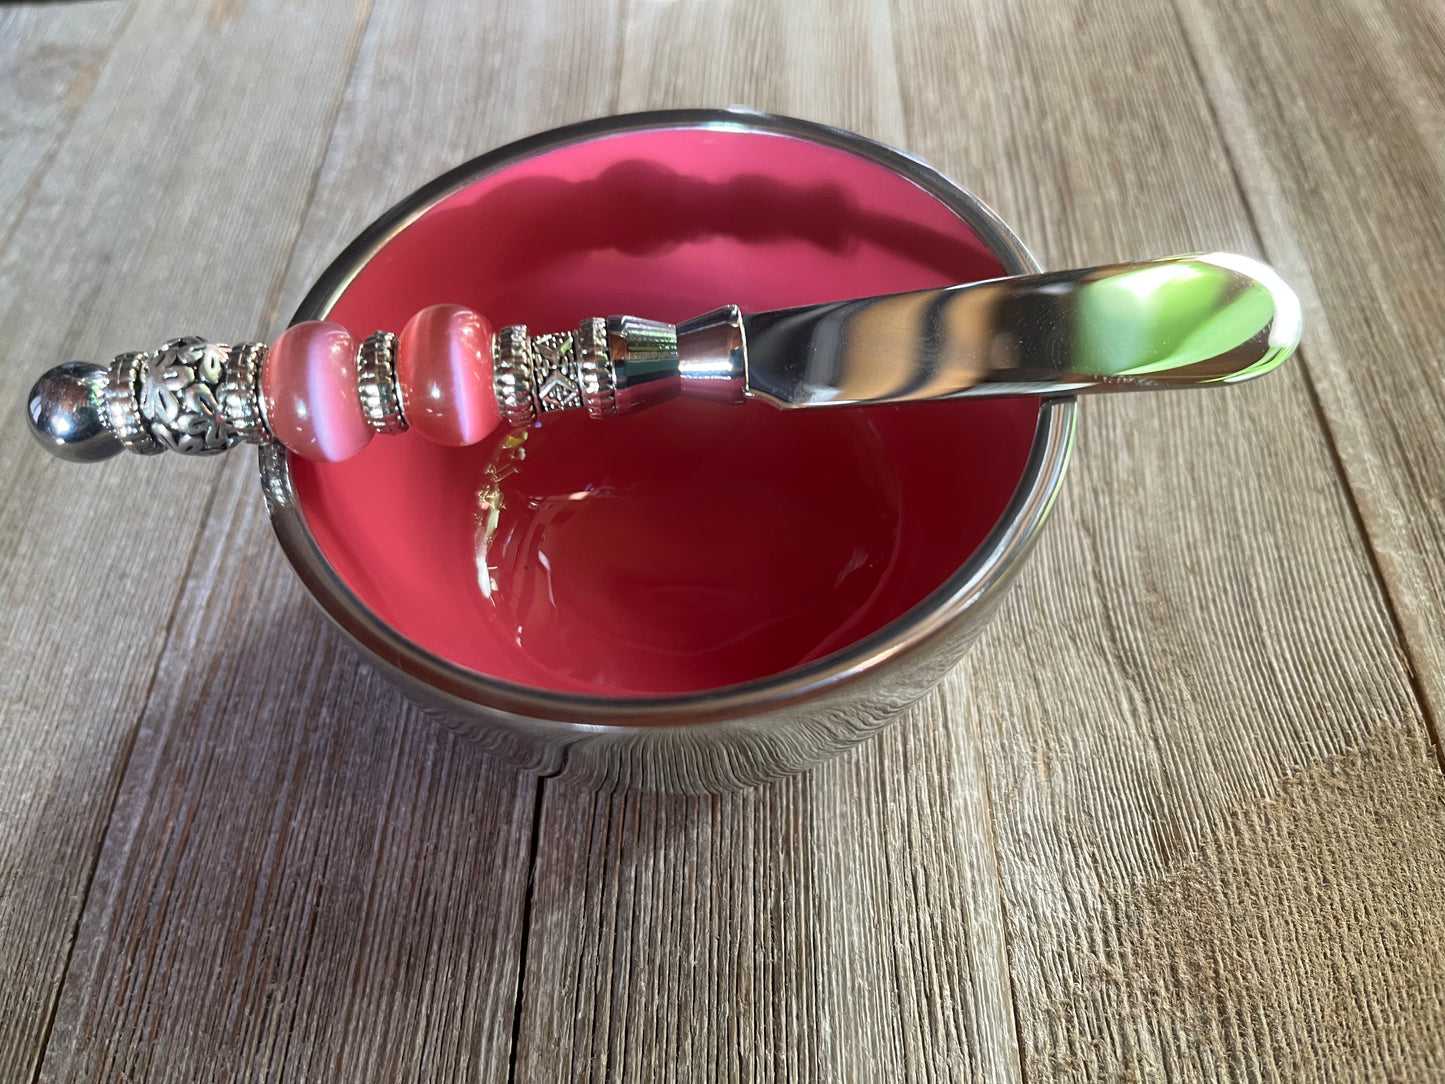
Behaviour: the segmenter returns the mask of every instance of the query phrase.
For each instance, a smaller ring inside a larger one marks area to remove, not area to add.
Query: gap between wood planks
[[[1402,662],[1410,689],[1424,721],[1436,765],[1445,775],[1445,749],[1442,745],[1438,723],[1420,679],[1420,660],[1405,634],[1398,601],[1384,573],[1376,543],[1365,521],[1356,490],[1345,467],[1334,428],[1324,408],[1308,358],[1308,351],[1302,346],[1297,352],[1296,362],[1313,412],[1323,434],[1330,458],[1354,525],[1369,558],[1371,575],[1385,605],[1397,651]],[[1206,107],[1212,129],[1246,213],[1249,230],[1260,251],[1268,257],[1272,255],[1259,219],[1253,191],[1246,185],[1211,90],[1205,78],[1194,38],[1190,34],[1179,9],[1180,0],[1170,0],[1169,7],[1191,65],[1192,74]]]
[[[515,1084],[518,1052],[522,1028],[527,963],[536,880],[541,825],[548,781],[565,772],[569,758],[565,749],[559,765],[554,771],[536,776],[532,821],[528,851],[526,888],[520,920],[519,945],[516,990],[508,1060],[507,1084]]]
[[[536,775],[533,810],[528,847],[526,886],[520,918],[518,961],[510,1042],[507,1057],[507,1084],[515,1084],[519,1049],[523,1026],[528,956],[530,945],[542,823],[549,781],[565,772],[570,759],[569,752],[564,750],[557,767],[553,771]],[[624,0],[620,6],[620,17],[616,20],[614,41],[615,73],[608,109],[609,114],[616,114],[620,104],[625,66],[626,34],[631,5]]]

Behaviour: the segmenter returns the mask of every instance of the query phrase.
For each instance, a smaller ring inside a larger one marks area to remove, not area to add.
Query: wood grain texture
[[[1240,809],[1220,831],[1158,882],[1143,888],[1106,890],[1101,899],[1102,926],[1117,931],[1117,958],[1099,961],[1100,973],[1049,1010],[1059,1024],[1073,1018],[1132,1021],[1146,1012],[1167,1041],[1136,1051],[1137,1076],[1183,1079],[1259,1078],[1406,1082],[1445,1077],[1445,1051],[1439,1043],[1445,1016],[1445,925],[1429,919],[1445,886],[1445,819],[1441,815],[1441,789],[1430,753],[1418,741],[1387,727],[1356,750],[1299,772],[1268,804]]]
[[[1428,880],[1439,844],[1441,787],[1388,613],[1298,366],[1229,392],[1088,402],[1069,491],[1029,573],[962,669],[974,678],[972,712],[954,717],[975,731],[985,753],[1007,910],[1011,972],[1027,1077],[1034,1079],[1293,1079],[1312,1051],[1317,1075],[1347,1071],[1307,1021],[1348,1023],[1358,1070],[1383,1074],[1398,1052],[1365,1024],[1374,1012],[1405,1015],[1434,984],[1429,943],[1388,935],[1400,909],[1375,907],[1371,849],[1329,848],[1333,894],[1319,898],[1324,839],[1269,853],[1271,892],[1243,884],[1204,858],[1240,823],[1270,822],[1272,803],[1288,790],[1302,820],[1343,826],[1356,818],[1355,797],[1337,788],[1294,785],[1344,758],[1395,781],[1391,799],[1417,793],[1432,816],[1398,826],[1412,841],[1399,849],[1402,879]],[[1055,3],[1043,19],[1016,5],[981,0],[967,7],[906,2],[895,13],[913,146],[988,193],[1051,267],[1176,251],[1258,248],[1181,31],[1170,10],[1127,3]],[[1186,869],[1201,869],[1197,883],[1224,921],[1169,926],[1139,900],[1164,899]],[[962,129],[932,123],[963,70],[980,86],[979,123]],[[1222,981],[1212,990],[1158,965],[1180,954],[1216,960]],[[1290,928],[1270,916],[1284,898],[1314,894]],[[1291,991],[1289,1014],[1272,1015],[1259,988]],[[1245,951],[1232,940],[1244,929],[1278,931]],[[1366,993],[1340,987],[1364,971],[1375,977]],[[1159,1010],[1186,1001],[1187,1019]],[[1425,1050],[1404,1055],[1422,1073]]]
[[[76,115],[91,95],[111,42],[133,8],[120,0],[106,0],[102,3],[65,7],[59,11],[32,5],[0,8],[0,142],[6,150],[0,158],[0,238],[18,220],[27,195],[44,174]]]
[[[1332,0],[1311,6],[1254,0],[1241,4],[1186,2],[1180,10],[1207,84],[1219,105],[1220,125],[1270,258],[1301,288],[1309,330],[1307,365],[1406,642],[1415,676],[1435,720],[1445,716],[1445,320],[1445,43],[1445,9],[1431,0]]]
[[[4,251],[21,217],[28,197],[43,179],[65,132],[91,91],[111,36],[126,16],[125,4],[114,3],[69,10],[63,18],[51,19],[45,10],[27,6],[0,10],[0,140],[6,151],[0,158],[0,252]],[[74,890],[79,864],[48,884],[41,884],[24,855],[0,842],[0,930],[9,928],[13,937],[0,936],[0,967],[24,981],[7,983],[0,993],[0,1067],[20,1071],[34,1056],[64,964],[69,932],[53,928],[55,917],[44,909]],[[22,764],[40,750],[26,747],[18,733],[19,713],[0,715],[0,731],[14,748],[14,760],[0,760],[0,835],[16,840],[34,824],[24,807],[30,795],[15,790],[27,782]],[[14,528],[0,537],[7,551],[19,541]],[[16,450],[32,451],[21,441]]]
[[[854,756],[793,780],[740,794],[703,798],[597,794],[549,781],[544,792],[517,1077],[522,1080],[1017,1080],[1018,1068],[1004,958],[997,879],[989,845],[981,766],[944,728],[945,698],[933,693],[904,722]]]
[[[544,783],[517,1059],[517,1080],[1017,1080],[1019,1071],[1002,941],[1001,911],[976,749],[956,747],[943,723],[945,704],[937,695],[911,714],[909,721],[855,758],[778,786],[713,799],[590,794],[554,780]],[[632,4],[629,9],[619,105],[621,111],[733,102],[830,122],[901,143],[901,114],[887,4]]]
[[[17,404],[40,370],[71,357],[104,357],[196,320],[224,336],[252,327],[296,227],[328,122],[305,124],[306,111],[338,95],[351,27],[302,24],[311,49],[326,47],[302,65],[298,42],[276,44],[267,3],[254,4],[248,17],[222,24],[183,2],[140,5],[121,25],[110,7],[95,7],[92,36],[120,30],[104,58],[87,46],[94,91],[52,114],[59,127],[53,149],[42,153],[0,255],[0,403]],[[134,460],[111,463],[103,476],[76,471],[38,454],[22,425],[6,424],[0,430],[0,771],[0,971],[0,1078],[26,1080],[32,1075],[115,793],[215,478],[204,463],[158,466]],[[253,72],[262,55],[280,56],[302,70],[286,97],[245,105],[229,89]],[[265,136],[270,157],[254,157]],[[51,9],[26,16],[49,21]],[[78,8],[56,19],[82,18]]]
[[[115,784],[113,763],[66,765],[71,758],[88,761],[86,744],[70,733],[45,733],[29,719],[29,712],[58,707],[50,684],[62,676],[53,665],[33,682],[24,670],[43,661],[41,652],[7,649],[5,675],[1,677],[0,752],[0,972],[10,980],[0,985],[0,1077],[28,1076],[38,1056],[63,970],[90,865],[106,813],[104,799],[96,801],[88,817],[76,817],[64,801],[65,784],[105,793]],[[125,4],[112,3],[69,9],[60,18],[34,6],[0,10],[0,192],[0,254],[10,247],[29,199],[44,180],[69,126],[89,97],[112,36],[126,16]],[[0,594],[10,641],[25,633],[36,612],[23,601],[29,591],[53,590],[74,572],[24,574],[12,563]],[[158,641],[119,653],[120,700],[135,705],[147,665],[154,662]],[[28,378],[6,349],[0,384],[6,394],[21,395]],[[0,533],[0,561],[12,562],[24,529],[15,518]],[[11,468],[18,457],[35,453],[24,438],[0,446],[0,463]],[[59,786],[36,785],[36,775],[60,773]],[[73,588],[59,597],[80,598]]]
[[[629,0],[618,98],[621,112],[663,108],[744,106],[841,126],[895,145],[903,139],[900,76],[894,61],[891,6],[878,0],[847,0],[831,4],[813,0],[790,4],[729,0],[699,4]]]
[[[405,703],[351,653],[315,611],[272,538],[256,482],[254,455],[241,454],[217,469],[222,479],[132,756],[101,858],[42,1080],[508,1080],[537,783],[449,736]],[[286,277],[274,293],[286,311],[353,233],[397,198],[460,160],[516,135],[609,110],[615,93],[617,19],[602,6],[506,6],[489,18],[471,3],[415,5],[392,1],[373,7]],[[551,94],[531,94],[544,68],[562,73]],[[511,49],[533,58],[536,72],[518,74]]]
[[[1445,784],[1429,753],[1423,707],[1442,697],[1440,261],[1445,15],[1423,0],[1181,0],[1176,8],[1117,0],[921,0],[472,3],[137,2],[0,8],[0,402],[16,400],[41,367],[191,327],[219,337],[273,334],[343,242],[388,205],[448,166],[528,132],[611,111],[740,103],[842,125],[918,152],[991,201],[1050,267],[1217,247],[1268,254],[1304,292],[1309,323],[1303,366],[1235,391],[1089,402],[1067,496],[1015,591],[970,657],[901,723],[853,755],[771,788],[707,799],[607,794],[517,776],[409,709],[315,614],[270,536],[247,454],[225,464],[123,461],[85,470],[42,460],[17,428],[0,426],[0,976],[0,1080],[88,1080],[1417,1080],[1444,1076],[1445,928],[1437,913],[1445,860]]]
[[[227,472],[200,557],[188,582],[107,836],[40,1079],[47,1081],[142,1080],[505,1080],[516,990],[515,973],[533,808],[533,786],[418,717],[380,677],[359,664],[302,594],[265,524],[252,471]]]

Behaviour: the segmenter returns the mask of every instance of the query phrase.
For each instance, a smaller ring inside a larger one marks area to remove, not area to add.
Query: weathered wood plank
[[[254,328],[263,295],[299,222],[307,181],[322,151],[326,123],[344,77],[348,23],[331,30],[303,23],[319,58],[275,41],[268,3],[226,23],[185,3],[139,5],[122,27],[112,7],[48,7],[23,13],[37,49],[58,49],[56,64],[76,63],[73,100],[51,104],[54,122],[69,133],[47,148],[42,136],[20,136],[33,166],[0,257],[0,401],[14,409],[40,370],[71,357],[104,357],[196,321],[224,335]],[[204,464],[116,463],[88,470],[47,460],[17,423],[0,428],[0,824],[0,1068],[4,1080],[31,1080],[117,786],[213,482]],[[266,57],[297,69],[289,95],[246,109],[230,88],[248,79]],[[65,86],[65,75],[46,66],[18,100]],[[103,59],[94,39],[113,29],[120,33]],[[75,53],[59,47],[67,26],[79,33]],[[79,35],[86,10],[101,22]]]
[[[833,5],[815,2],[772,4],[755,0],[737,0],[697,5],[632,0],[628,5],[619,101],[621,111],[664,108],[743,106],[839,125],[894,145],[903,139],[902,110],[889,4],[860,0]]]
[[[1069,494],[1018,590],[964,666],[973,700],[963,720],[984,747],[1005,898],[1011,969],[1027,1077],[1045,1079],[1279,1079],[1300,1071],[1379,1074],[1405,1063],[1427,1072],[1426,1050],[1399,1041],[1440,1029],[1432,915],[1420,915],[1418,939],[1397,932],[1439,857],[1441,788],[1388,612],[1298,366],[1245,389],[1087,403]],[[912,145],[992,198],[1052,267],[1210,248],[1258,250],[1184,40],[1170,9],[1126,3],[1055,3],[1046,16],[1018,5],[982,0],[966,6],[905,2],[895,14]],[[1317,785],[1339,773],[1394,781],[1387,798],[1423,812],[1354,847],[1336,845],[1325,826],[1361,826],[1360,788]],[[1379,892],[1382,846],[1410,889]],[[969,124],[943,124],[961,86]],[[1386,1035],[1369,1027],[1378,1017],[1412,1022]],[[1239,872],[1242,841],[1250,841],[1251,881]],[[1349,1037],[1354,1052],[1344,1061],[1330,1027]],[[1314,828],[1287,847],[1291,823]]]
[[[899,725],[858,753],[801,778],[739,794],[700,798],[597,794],[549,780],[545,785],[517,1065],[519,1080],[1018,1080],[1019,1072],[1005,968],[1002,922],[980,763],[968,760],[974,749],[949,739],[943,695],[934,694]]]
[[[943,724],[944,701],[935,695],[913,712],[909,721],[857,756],[780,785],[714,799],[594,794],[554,780],[544,785],[517,1065],[517,1080],[1017,1080],[1019,1071],[1004,960],[998,890],[976,748],[956,745]],[[843,125],[895,143],[904,142],[887,4],[631,4],[622,70],[621,110],[736,103]]]
[[[385,681],[358,662],[302,594],[264,522],[251,470],[228,471],[200,558],[189,581],[124,780],[62,995],[42,1080],[504,1079],[516,991],[516,960],[533,812],[533,786],[411,711]]]
[[[1241,4],[1181,4],[1181,15],[1218,109],[1224,136],[1270,258],[1300,287],[1310,328],[1308,369],[1405,638],[1414,674],[1435,721],[1445,717],[1445,379],[1445,86],[1445,9],[1430,0],[1336,0],[1310,5],[1254,0]]]
[[[121,0],[105,0],[101,3],[52,7],[23,5],[0,8],[0,142],[6,149],[0,160],[0,238],[4,237],[17,220],[26,195],[44,174],[72,121],[91,94],[114,37],[132,8]]]
[[[1423,1077],[1440,1027],[1441,794],[1390,618],[1298,372],[1230,393],[1089,405],[1070,495],[1036,559],[985,641],[936,696],[860,754],[778,787],[717,799],[622,798],[545,784],[514,1078],[1019,1079],[1014,1009],[1030,1076],[1048,1078]],[[314,618],[269,537],[247,462],[226,465],[151,693],[146,693],[202,507],[126,520],[133,493],[209,492],[216,464],[112,464],[98,474],[40,464],[14,431],[0,432],[0,619],[4,624],[0,966],[34,967],[0,997],[30,996],[64,955],[132,719],[147,702],[62,997],[45,1079],[507,1078],[535,790],[414,716]],[[0,267],[6,395],[54,360],[54,297],[79,297],[65,342],[114,349],[189,320],[220,335],[273,331],[332,252],[381,207],[451,163],[523,132],[613,109],[739,101],[846,125],[922,152],[996,203],[1053,266],[1198,247],[1257,248],[1181,34],[1168,13],[1111,0],[1028,9],[989,0],[963,7],[915,1],[838,13],[805,6],[633,4],[619,70],[613,8],[382,4],[373,16],[289,271],[268,304],[319,153],[309,99],[293,86],[184,94],[174,65],[128,82],[146,47],[128,34],[39,184]],[[1230,129],[1232,93],[1258,111],[1283,82],[1211,55],[1233,23],[1184,12],[1239,160],[1264,128]],[[1286,266],[1329,168],[1307,141],[1296,155],[1320,170],[1251,191],[1274,259]],[[1438,22],[1416,6],[1319,31],[1323,66],[1368,27],[1427,72]],[[1400,343],[1426,325],[1382,248],[1362,258]],[[229,123],[252,166],[242,182],[181,151]],[[346,27],[289,24],[292,54],[342,58],[312,77],[340,79]],[[64,653],[101,583],[124,642]],[[252,6],[218,5],[206,21],[256,71]],[[1413,92],[1392,99],[1421,133],[1439,131],[1438,86],[1406,75]],[[220,51],[197,16],[142,6],[175,42]],[[19,1011],[12,1068],[27,1074],[43,1006]],[[1307,362],[1319,369],[1322,285],[1316,269]],[[1407,209],[1426,159],[1427,145],[1389,191]],[[166,262],[211,217],[222,244]],[[1397,228],[1388,206],[1348,222],[1357,234]],[[1358,169],[1379,165],[1359,142],[1335,149]],[[1390,580],[1417,662],[1430,657]],[[138,135],[158,148],[139,164],[122,153]],[[1433,509],[1397,469],[1405,506]],[[1349,340],[1383,369],[1392,361],[1374,343]]]
[[[1418,739],[1385,727],[1359,748],[1291,776],[1271,802],[1240,808],[1227,825],[1153,884],[1108,886],[1100,893],[1098,926],[1108,937],[1108,949],[1096,953],[1086,982],[1060,987],[1058,1000],[1048,1006],[1049,1024],[1060,1029],[1085,1020],[1102,1039],[1090,1039],[1094,1049],[1121,1050],[1138,1078],[1366,1081],[1428,1081],[1445,1077],[1445,1050],[1439,1042],[1445,997],[1445,924],[1430,919],[1445,888],[1445,829],[1437,770]],[[1100,1079],[1099,1067],[1118,1068],[1112,1057],[1065,1056],[1066,1078]]]
[[[0,1076],[28,1079],[38,1059],[73,932],[73,926],[106,812],[102,801],[67,829],[58,823],[47,793],[36,793],[33,774],[79,755],[71,734],[32,735],[22,721],[53,695],[42,685],[32,685],[25,701],[0,710],[0,729],[5,751],[0,757],[0,973],[13,977],[0,988]],[[106,3],[56,10],[29,6],[0,10],[0,174],[0,254],[5,251],[23,215],[26,199],[43,181],[67,131],[94,88],[112,38],[128,12],[127,4]],[[125,659],[126,688],[111,693],[137,704],[137,683],[160,651],[158,639]],[[0,678],[0,691],[18,693],[24,670],[38,663],[37,654],[7,647],[4,657],[10,679]],[[0,599],[19,605],[16,594],[54,590],[60,576],[26,571]],[[108,791],[114,784],[114,764],[79,765],[81,788]],[[7,349],[0,387],[18,396],[34,372],[25,374]],[[23,439],[0,449],[0,463],[35,451]],[[0,534],[1,553],[15,549],[20,529],[13,525]],[[9,626],[11,638],[24,630]],[[84,777],[99,768],[99,778]]]
[[[270,535],[249,455],[219,467],[222,480],[156,681],[103,851],[45,1067],[46,1080],[344,1079],[353,1080],[508,1080],[536,783],[449,736],[411,708],[353,656],[314,611]],[[285,281],[275,292],[284,313],[354,231],[407,191],[466,157],[522,133],[609,110],[616,89],[617,17],[607,6],[430,4],[422,11],[399,0],[375,5]],[[292,92],[256,86],[252,109]],[[543,67],[561,74],[547,94],[534,94]]]

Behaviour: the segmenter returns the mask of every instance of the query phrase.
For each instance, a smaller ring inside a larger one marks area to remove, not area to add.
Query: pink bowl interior
[[[716,688],[775,674],[839,650],[893,621],[942,584],[976,549],[1002,514],[1023,473],[1038,417],[1037,400],[1015,399],[794,412],[677,401],[640,414],[597,422],[566,414],[463,450],[438,447],[412,434],[375,440],[358,459],[326,466],[291,458],[298,504],[325,557],[360,599],[383,620],[421,646],[464,667],[521,685],[606,696],[672,694]],[[731,301],[746,312],[994,277],[1004,270],[970,228],[933,195],[876,162],[804,139],[751,131],[680,128],[611,135],[551,151],[487,174],[431,208],[391,239],[346,288],[330,315],[360,337],[379,327],[397,330],[420,308],[443,301],[468,305],[497,325],[525,322],[533,331],[574,329],[583,317],[626,312],[675,322]]]

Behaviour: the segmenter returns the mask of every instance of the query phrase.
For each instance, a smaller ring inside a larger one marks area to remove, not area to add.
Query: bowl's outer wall
[[[732,696],[727,709],[699,711],[694,722],[685,710],[660,717],[648,708],[582,711],[500,686],[494,693],[481,675],[468,683],[423,653],[395,644],[326,564],[295,503],[285,453],[271,446],[261,450],[262,484],[278,540],[314,599],[354,645],[408,696],[443,725],[524,769],[593,786],[689,793],[739,789],[805,769],[855,745],[880,730],[938,683],[977,636],[1032,546],[1061,485],[1073,440],[1075,404],[1069,397],[1043,403],[1028,468],[1009,510],[979,553],[985,557],[876,636],[871,650],[781,695],[764,687],[756,698]],[[1039,267],[1016,237],[977,199],[920,162],[857,136],[801,121],[742,111],[688,110],[631,115],[559,129],[485,155],[421,189],[366,229],[321,277],[294,320],[323,318],[349,279],[386,239],[447,194],[500,165],[580,139],[647,127],[728,126],[780,132],[846,148],[898,170],[946,204],[978,233],[1010,274],[1034,271]]]

